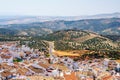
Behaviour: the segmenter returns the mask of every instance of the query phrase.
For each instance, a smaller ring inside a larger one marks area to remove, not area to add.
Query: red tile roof
[[[71,75],[68,75],[64,74],[65,80],[78,80],[75,74],[75,72],[71,72]]]

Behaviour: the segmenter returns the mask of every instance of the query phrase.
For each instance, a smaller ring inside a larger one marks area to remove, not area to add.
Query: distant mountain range
[[[55,31],[64,30],[72,29],[77,30],[82,30],[96,33],[104,35],[120,35],[120,13],[114,13],[112,14],[103,14],[91,16],[87,16],[75,17],[71,16],[67,17],[48,17],[50,16],[43,17],[39,17],[23,16],[5,17],[0,17],[0,35],[19,35],[36,36],[40,36],[49,34],[55,32]]]
[[[6,34],[5,31],[7,31],[7,35],[10,31],[10,34],[12,30],[14,32],[11,34],[15,33],[15,35],[23,35],[36,36],[47,35],[47,34],[55,32],[55,31],[64,30],[70,29],[83,30],[91,32],[93,32],[104,35],[120,35],[120,18],[106,18],[104,19],[87,19],[83,20],[69,21],[59,20],[61,21],[54,21],[40,22],[25,24],[15,24],[1,25],[0,28],[1,26],[0,30],[1,34],[4,33],[2,34]],[[8,30],[5,30],[6,29]]]
[[[77,20],[90,19],[94,19],[109,18],[120,18],[120,13],[116,12],[117,13],[105,14],[92,15],[82,16],[0,16],[0,25],[15,24],[23,24],[37,22],[53,21],[57,20],[72,21]]]

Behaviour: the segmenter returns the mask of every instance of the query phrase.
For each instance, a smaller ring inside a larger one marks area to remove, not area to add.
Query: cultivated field
[[[60,56],[76,56],[77,57],[82,55],[83,54],[90,52],[89,50],[75,50],[71,51],[55,51],[54,54]]]

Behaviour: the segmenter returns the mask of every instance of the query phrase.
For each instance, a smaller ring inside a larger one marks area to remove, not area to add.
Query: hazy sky
[[[120,12],[120,0],[0,0],[0,15],[31,15],[48,16],[72,16],[89,15],[105,13],[109,13]]]

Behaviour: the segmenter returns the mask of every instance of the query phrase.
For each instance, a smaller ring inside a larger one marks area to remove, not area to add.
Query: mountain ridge
[[[0,24],[4,25],[9,24],[23,24],[36,22],[40,22],[53,21],[58,20],[73,21],[77,20],[90,19],[94,19],[109,18],[120,18],[120,13],[118,12],[114,12],[116,13],[107,13],[101,14],[91,15],[77,16],[16,16],[18,15],[14,16],[7,16],[9,17],[5,16],[0,16]]]
[[[83,20],[71,21],[66,21],[62,20],[58,21],[53,21],[41,22],[26,24],[18,24],[4,25],[0,26],[1,27],[12,30],[18,31],[20,33],[24,32],[27,34],[25,35],[39,36],[47,34],[52,33],[55,31],[63,30],[72,29],[84,30],[88,31],[93,32],[104,35],[120,35],[120,18],[108,18],[110,19],[106,18],[108,19],[104,18],[106,19],[87,19]]]

